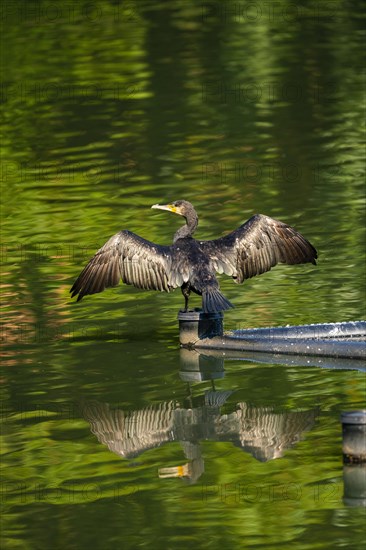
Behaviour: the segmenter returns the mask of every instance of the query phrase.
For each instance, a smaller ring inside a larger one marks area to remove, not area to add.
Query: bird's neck
[[[195,231],[198,225],[198,217],[194,209],[192,213],[191,211],[188,216],[187,214],[186,220],[186,224],[182,227],[178,229],[174,236],[174,238],[173,242],[175,242],[179,239],[189,237],[191,237]]]

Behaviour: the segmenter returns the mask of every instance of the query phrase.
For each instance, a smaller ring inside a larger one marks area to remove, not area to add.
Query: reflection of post
[[[199,340],[223,335],[223,315],[221,312],[211,313],[205,313],[201,310],[195,310],[186,312],[180,311],[178,315],[180,336],[180,342],[183,347],[193,347],[195,343]]]
[[[343,497],[344,504],[351,506],[361,506],[366,507],[366,463],[362,464],[344,465],[343,471],[344,487],[344,499]]]
[[[180,378],[183,380],[188,382],[219,379],[224,377],[224,357],[221,356],[217,357],[213,355],[205,355],[195,350],[191,350],[183,347],[180,351]]]
[[[366,506],[366,410],[359,410],[342,413],[341,417],[343,437],[342,446],[344,466],[343,470],[344,484],[344,504],[351,506]]]

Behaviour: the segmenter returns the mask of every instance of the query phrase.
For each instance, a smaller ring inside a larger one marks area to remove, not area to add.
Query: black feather
[[[172,246],[162,246],[146,240],[128,230],[121,231],[109,239],[90,260],[74,283],[70,291],[72,296],[77,296],[77,301],[81,300],[85,295],[98,293],[109,287],[117,286],[120,281],[144,289],[167,291],[181,287],[188,308],[188,299],[191,291],[201,295],[203,310],[207,312],[223,311],[234,306],[220,292],[215,272],[224,273],[232,277],[236,283],[268,271],[278,263],[296,264],[307,263],[316,264],[317,253],[314,247],[299,233],[293,227],[263,215],[256,215],[234,231],[221,238],[209,241],[197,241],[192,236],[198,224],[198,217],[192,205],[188,202],[182,200],[162,206],[157,205],[153,207],[169,210],[185,217],[186,225],[176,232]]]

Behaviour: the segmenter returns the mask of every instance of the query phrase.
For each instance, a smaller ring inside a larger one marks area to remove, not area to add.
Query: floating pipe
[[[269,328],[240,329],[228,332],[231,337],[244,338],[252,337],[269,339],[273,338],[310,339],[318,339],[323,338],[338,339],[346,338],[359,339],[365,339],[366,335],[366,321],[355,321],[353,322],[327,323]]]
[[[180,312],[178,316],[180,332],[180,342],[183,347],[198,349],[214,349],[258,352],[335,357],[343,358],[366,359],[366,321],[340,323],[318,324],[257,329],[249,329],[223,332],[223,316],[221,312],[215,313],[205,313],[200,310],[187,312]]]

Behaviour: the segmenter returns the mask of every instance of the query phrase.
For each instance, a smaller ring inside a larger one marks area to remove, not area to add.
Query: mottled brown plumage
[[[179,200],[167,205],[155,205],[151,208],[167,210],[183,216],[187,223],[177,231],[172,246],[157,245],[127,230],[121,231],[109,239],[88,263],[71,288],[72,297],[78,294],[78,301],[86,295],[100,292],[109,287],[116,286],[121,278],[124,283],[143,289],[167,291],[180,287],[185,298],[185,310],[187,311],[190,291],[202,295],[202,305],[205,312],[221,311],[234,306],[220,292],[215,273],[223,273],[233,278],[236,283],[241,283],[247,279],[268,271],[278,263],[297,264],[310,262],[316,265],[317,251],[298,231],[284,223],[260,214],[255,215],[237,229],[225,236],[211,241],[199,241],[193,238],[193,234],[198,224],[198,217],[192,205],[188,201]]]

